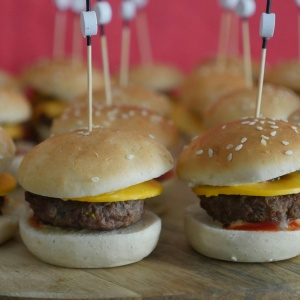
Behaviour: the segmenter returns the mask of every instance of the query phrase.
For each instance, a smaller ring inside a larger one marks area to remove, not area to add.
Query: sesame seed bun
[[[53,136],[33,148],[24,158],[19,169],[18,176],[20,185],[26,190],[32,193],[44,196],[59,198],[74,198],[97,195],[118,190],[156,178],[173,168],[173,160],[171,154],[161,144],[150,138],[142,136],[135,132],[117,131],[105,128],[93,130],[90,134],[86,131],[75,131]]]
[[[184,226],[186,234],[191,245],[196,251],[205,256],[222,260],[236,262],[267,262],[278,261],[288,259],[299,255],[300,249],[300,230],[290,231],[249,231],[224,229],[221,225],[213,221],[199,205],[193,205],[186,208],[184,219]]]
[[[274,84],[284,86],[293,90],[299,93],[300,91],[299,76],[300,78],[300,61],[296,60],[292,61],[288,61],[283,61],[274,65],[274,66],[270,67],[269,69],[265,74],[265,81]]]
[[[16,149],[14,143],[11,138],[5,130],[1,127],[0,128],[0,174],[1,174],[8,168],[12,161],[14,157]]]
[[[146,211],[140,221],[126,228],[105,232],[94,230],[57,229],[57,228],[45,225],[40,225],[36,227],[32,225],[30,212],[23,216],[20,222],[20,232],[23,242],[30,251],[32,253],[41,260],[47,263],[64,267],[73,268],[106,268],[120,266],[134,263],[141,260],[152,252],[157,244],[159,238],[161,227],[161,220],[153,213]]]
[[[203,116],[208,106],[210,105],[219,98],[225,95],[246,87],[244,76],[238,72],[217,67],[212,67],[204,67],[199,71],[192,72],[191,74],[186,77],[179,89],[179,101],[189,109],[196,113],[201,117]]]
[[[166,147],[171,148],[176,146],[178,142],[178,132],[172,121],[156,113],[137,106],[120,106],[114,105],[110,106],[94,104],[93,109],[93,122],[94,128],[105,128],[120,129],[126,131],[135,131],[141,134],[155,139]],[[82,104],[75,105],[66,110],[64,114],[60,117],[55,119],[51,128],[51,134],[58,134],[78,129],[87,129],[88,125],[88,103],[80,103]]]
[[[184,76],[182,72],[178,68],[174,66],[160,63],[152,64],[139,65],[132,67],[129,71],[129,82],[132,84],[145,87],[158,92],[168,92],[177,88],[182,81]]]
[[[143,87],[134,86],[130,85],[130,86],[123,87],[113,86],[111,90],[112,94],[112,103],[115,105],[132,105],[142,107],[153,111],[158,113],[162,115],[169,115],[172,107],[172,105],[168,97],[157,93]],[[93,101],[98,103],[105,104],[106,102],[106,97],[105,90],[101,90],[93,93]],[[80,97],[79,102],[87,102],[87,97],[85,96],[81,98]]]
[[[255,115],[258,91],[257,87],[241,90],[223,97],[214,102],[207,110],[204,116],[203,121],[207,129],[223,123],[240,119],[243,117]],[[260,111],[260,116],[286,120],[293,111],[300,107],[300,97],[292,91],[286,88],[266,84],[263,89],[262,100]]]
[[[246,119],[234,121],[211,129],[201,136],[191,142],[182,152],[178,160],[177,171],[179,178],[187,183],[191,186],[208,185],[219,186],[225,186],[238,185],[266,181],[295,171],[300,169],[300,127],[295,123],[265,118],[246,118]]]
[[[12,124],[24,122],[30,119],[31,113],[31,107],[25,96],[18,91],[10,88],[4,87],[0,87],[0,124]]]
[[[59,100],[69,101],[81,96],[87,94],[87,69],[86,64],[79,60],[64,59],[58,58],[60,59],[48,60],[41,60],[30,66],[23,71],[21,78],[24,86],[35,90],[42,94],[61,99]],[[94,68],[93,69],[93,90],[98,90],[104,88],[103,74]]]

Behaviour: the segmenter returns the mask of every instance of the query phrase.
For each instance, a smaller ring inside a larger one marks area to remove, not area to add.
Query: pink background
[[[217,0],[149,0],[147,11],[150,29],[153,54],[155,61],[164,61],[175,64],[186,71],[190,70],[194,65],[204,58],[215,54],[217,50],[221,11]],[[0,68],[14,72],[18,72],[27,64],[42,56],[51,56],[53,42],[54,18],[56,10],[52,0],[25,0],[19,1],[1,0],[0,15],[1,32],[0,37]],[[274,37],[268,42],[267,63],[273,63],[279,60],[290,58],[296,58],[298,54],[298,32],[297,28],[298,9],[294,0],[274,0],[272,6],[272,12],[276,13],[276,25]],[[121,31],[122,25],[119,12],[120,0],[110,0],[114,13],[112,22],[106,27],[109,49],[110,62],[112,70],[117,70],[119,66]],[[259,35],[259,25],[261,13],[265,10],[266,0],[257,0],[257,9],[255,15],[250,18],[251,44],[253,57],[259,60],[261,48],[261,39]],[[139,63],[139,56],[135,27],[133,22],[132,25],[131,63]],[[93,63],[101,65],[99,37],[93,37]],[[67,53],[71,53],[72,19],[72,13],[68,12],[68,22],[66,48]],[[82,52],[85,56],[85,41],[82,36]]]

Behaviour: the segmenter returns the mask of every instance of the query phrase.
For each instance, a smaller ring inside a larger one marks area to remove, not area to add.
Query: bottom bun
[[[268,262],[284,260],[294,257],[300,254],[300,230],[292,231],[254,231],[228,230],[223,228],[209,217],[206,212],[197,205],[192,205],[186,208],[184,223],[186,234],[191,245],[196,251],[205,256],[226,261],[243,262]]]
[[[161,221],[159,217],[152,213],[147,211],[144,213],[141,220],[127,228],[104,232],[102,231],[66,229],[45,225],[32,226],[33,222],[31,222],[32,212],[28,211],[29,212],[20,219],[20,232],[23,242],[31,253],[41,260],[47,263],[59,266],[71,268],[106,268],[120,266],[138,262],[151,253],[156,246],[158,241],[161,229]]]

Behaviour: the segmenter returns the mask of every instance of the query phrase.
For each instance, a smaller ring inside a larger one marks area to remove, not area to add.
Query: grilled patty
[[[141,218],[143,211],[144,201],[138,200],[133,201],[107,202],[98,203],[75,201],[69,200],[68,202],[58,198],[47,197],[34,194],[29,192],[25,192],[25,198],[29,203],[33,211],[36,218],[46,224],[62,227],[73,228],[88,229],[107,230],[105,231],[126,227],[137,222]]]
[[[289,194],[291,195],[265,197],[255,196],[225,195],[212,196],[212,197],[199,196],[200,200],[200,206],[214,219],[219,221],[224,224],[229,224],[236,221],[241,221],[254,223],[290,221],[300,218],[300,194]]]

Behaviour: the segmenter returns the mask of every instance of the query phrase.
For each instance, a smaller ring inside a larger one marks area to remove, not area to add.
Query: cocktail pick
[[[128,85],[129,60],[130,58],[130,21],[135,17],[136,13],[136,6],[133,0],[124,0],[121,4],[121,13],[123,21],[122,36],[121,49],[121,53],[120,76],[120,86],[124,86]]]
[[[86,5],[85,0],[72,0],[71,3],[71,9],[74,15],[73,18],[73,27],[72,48],[72,56],[74,59],[82,56],[82,40],[81,40],[79,32],[80,28],[80,17],[81,12],[85,10]]]
[[[263,13],[261,17],[260,26],[260,35],[262,38],[262,50],[261,57],[260,74],[259,79],[258,94],[256,108],[256,117],[260,117],[260,111],[262,95],[264,76],[265,64],[266,58],[267,42],[272,36],[273,38],[275,27],[275,14],[270,12],[271,10],[271,5],[272,1],[271,0],[267,0],[266,13]]]
[[[105,24],[107,24],[111,21],[112,15],[112,11],[111,7],[109,3],[105,1],[98,0],[98,1],[94,6],[94,10],[96,13],[97,18],[97,22],[100,28],[100,36],[102,55],[102,59],[104,78],[105,88],[106,102],[107,106],[112,104],[112,97],[110,79],[110,75],[109,62],[107,45],[107,41],[105,33]]]
[[[217,58],[218,62],[219,65],[224,66],[229,46],[230,35],[231,27],[232,11],[234,11],[237,4],[239,0],[219,0],[219,2],[223,11],[222,12],[220,26],[219,39],[218,54]]]
[[[146,11],[146,6],[148,2],[148,0],[134,0],[137,10],[137,14],[135,20],[139,48],[141,63],[144,64],[150,64],[153,62],[152,53],[151,41],[150,36],[147,16]]]
[[[244,67],[244,71],[245,75],[246,85],[248,88],[252,88],[253,86],[252,68],[251,59],[250,36],[249,38],[249,17],[250,17],[255,13],[256,5],[255,1],[253,0],[239,0],[239,1],[236,7],[236,13],[241,17],[242,23],[242,33],[243,47]]]
[[[65,48],[64,50],[65,42],[66,28],[67,16],[66,11],[70,8],[71,2],[73,0],[54,0],[57,10],[55,14],[54,28],[53,47],[53,57],[63,57],[65,53]]]
[[[98,26],[97,25],[97,17],[95,12],[91,10],[90,0],[86,0],[86,11],[81,13],[81,20],[80,18],[81,26],[81,31],[84,37],[86,37],[87,45],[87,62],[88,91],[88,129],[90,133],[92,130],[92,49],[91,36],[96,35],[97,33]]]

